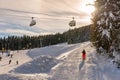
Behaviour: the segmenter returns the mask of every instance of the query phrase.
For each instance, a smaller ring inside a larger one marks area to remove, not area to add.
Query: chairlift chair
[[[76,26],[76,20],[75,22],[74,18],[73,16],[73,20],[69,22],[69,26],[72,27]]]
[[[35,22],[34,17],[32,17],[32,21],[31,21],[29,26],[33,26],[36,25],[36,20]]]

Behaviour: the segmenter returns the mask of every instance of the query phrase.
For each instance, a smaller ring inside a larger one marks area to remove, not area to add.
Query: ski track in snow
[[[86,44],[81,45],[79,48],[78,48],[74,50],[70,53],[65,61],[60,64],[57,68],[52,70],[51,73],[51,78],[47,79],[50,80],[104,80],[103,77],[101,69],[100,69],[98,64],[97,63],[95,58],[94,60],[95,55],[93,55],[94,49],[90,48],[90,44],[89,46],[90,43]],[[81,53],[84,48],[87,52],[87,59],[86,61],[82,61],[81,58]]]

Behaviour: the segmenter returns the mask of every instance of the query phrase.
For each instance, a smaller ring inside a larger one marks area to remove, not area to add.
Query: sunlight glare
[[[82,2],[78,7],[79,10],[88,14],[90,14],[95,11],[95,7],[92,5],[86,5],[89,4],[94,4],[94,1],[96,0],[83,0]]]

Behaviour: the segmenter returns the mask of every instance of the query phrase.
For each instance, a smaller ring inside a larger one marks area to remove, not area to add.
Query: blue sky
[[[93,3],[93,0],[0,0],[0,38],[1,36],[16,35],[36,35],[45,34],[54,33],[52,34],[59,32],[63,32],[69,29],[70,28],[68,24],[69,22],[72,18],[74,16],[77,22],[77,26],[75,27],[81,27],[79,26],[87,25],[91,23],[90,19],[91,17],[91,11],[92,13],[94,9],[93,6],[86,6],[87,3]],[[31,20],[31,17],[35,17],[35,19],[37,23],[35,26],[31,27],[29,27],[29,24]]]

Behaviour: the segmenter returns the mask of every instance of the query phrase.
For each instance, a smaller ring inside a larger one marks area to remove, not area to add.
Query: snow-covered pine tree
[[[113,55],[116,57],[117,54],[118,59],[117,57],[117,60],[120,60],[120,57],[119,58],[118,55],[120,56],[120,4],[120,0],[96,0],[95,3],[96,11],[94,12],[93,19],[94,39],[93,39],[97,48],[97,50],[101,52],[100,50],[106,54]]]

